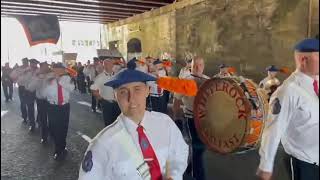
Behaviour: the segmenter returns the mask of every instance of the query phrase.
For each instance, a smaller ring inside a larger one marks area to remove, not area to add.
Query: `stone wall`
[[[106,25],[105,27],[106,33],[105,41],[119,41],[119,49],[126,57],[126,43],[132,38],[137,38],[141,40],[142,46],[143,56],[152,56],[159,57],[161,53],[168,52],[179,61],[183,60],[187,54],[191,54],[203,56],[206,62],[206,74],[211,75],[215,74],[218,70],[217,65],[223,62],[230,65],[235,66],[240,74],[258,81],[265,75],[264,68],[269,65],[274,64],[281,67],[285,66],[293,69],[294,67],[292,52],[292,47],[296,41],[308,36],[308,23],[311,19],[311,35],[314,36],[319,32],[319,0],[312,0],[312,15],[310,20],[309,15],[309,0],[185,0],[180,2],[118,22]]]

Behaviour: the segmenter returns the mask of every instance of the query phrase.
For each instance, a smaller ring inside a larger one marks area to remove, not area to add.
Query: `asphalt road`
[[[53,160],[53,145],[51,140],[47,145],[40,144],[39,130],[38,129],[33,133],[29,134],[27,125],[24,125],[20,116],[20,102],[17,96],[17,89],[14,90],[14,101],[5,104],[3,94],[1,92],[1,180],[13,179],[22,180],[75,180],[78,176],[78,172],[83,155],[88,145],[87,138],[93,138],[104,126],[101,113],[94,113],[90,111],[90,107],[91,97],[87,94],[81,94],[75,91],[71,97],[71,106],[70,121],[67,142],[67,147],[69,151],[68,155],[65,161],[59,162]],[[205,165],[205,169],[207,176],[207,180],[256,180],[255,174],[259,161],[258,151],[254,150],[245,154],[229,155],[225,156],[210,152],[204,153]],[[283,152],[280,148],[276,161],[274,177],[274,180],[289,180],[288,175],[283,162]]]

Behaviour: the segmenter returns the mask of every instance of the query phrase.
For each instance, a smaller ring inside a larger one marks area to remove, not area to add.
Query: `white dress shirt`
[[[26,87],[27,90],[32,91],[30,92],[36,91],[36,97],[39,99],[46,99],[45,91],[46,87],[49,84],[48,79],[54,77],[54,74],[52,73],[46,73],[48,74],[44,74],[34,75],[31,80],[31,81]]]
[[[279,86],[281,84],[279,80],[277,78],[273,78],[268,77],[264,78],[259,84],[259,87],[262,88],[266,88],[264,89],[269,88],[271,87],[265,87],[266,82],[270,80],[273,80],[276,84],[277,85]]]
[[[183,78],[188,77],[191,73],[190,68],[183,67],[180,71],[178,76],[179,78]]]
[[[29,82],[30,84],[31,78],[32,77],[35,70],[33,72],[30,67],[19,67],[12,71],[12,74],[11,72],[10,77],[16,81],[19,86],[26,86]]]
[[[89,76],[91,82],[92,81],[93,81],[97,75],[98,73],[96,75],[96,69],[94,65],[91,64],[87,66],[84,70],[85,71],[83,71],[86,76]]]
[[[310,77],[296,70],[273,94],[270,100],[270,108],[267,120],[263,132],[260,150],[259,152],[260,156],[260,163],[259,168],[264,171],[268,172],[272,172],[273,168],[274,160],[280,140],[286,152],[299,160],[314,164],[315,163],[319,165],[319,99],[313,88],[313,79]]]
[[[91,86],[90,89],[93,90],[98,90],[101,97],[106,100],[115,100],[114,93],[114,91],[112,87],[107,86],[103,85],[113,77],[113,75],[111,74],[106,72],[102,72],[104,73],[101,73],[95,78],[94,82]]]
[[[70,94],[74,89],[74,83],[71,82],[71,80],[70,76],[66,75],[62,75],[58,80],[56,79],[50,80],[46,87],[45,86],[44,94],[50,104],[53,104],[58,105],[58,82],[62,87],[63,103],[62,103],[63,105],[67,103],[69,103]]]
[[[156,82],[154,81],[150,81],[146,83],[150,86],[150,96],[155,97],[161,97],[163,94],[164,89],[160,88]],[[157,75],[150,73],[149,74],[155,77],[162,77],[166,76],[166,74],[165,70],[160,70]]]
[[[79,179],[80,180],[142,180],[138,173],[134,164],[127,150],[124,150],[120,143],[113,137],[124,128],[132,138],[137,149],[137,152],[142,154],[138,139],[137,124],[122,114],[121,114],[116,121],[116,122],[102,130],[93,140],[90,144],[87,150],[92,152],[92,169],[86,172],[80,166]],[[180,131],[169,116],[162,113],[145,111],[145,114],[141,124],[144,128],[145,133],[156,154],[163,177],[166,173],[166,162],[168,161],[170,165],[169,166],[170,176],[175,180],[181,180],[184,172],[187,166],[188,151],[188,147],[184,140]]]

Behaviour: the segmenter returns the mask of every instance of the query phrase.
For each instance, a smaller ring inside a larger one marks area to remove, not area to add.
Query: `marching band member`
[[[2,72],[2,76],[1,78],[3,89],[4,94],[6,99],[5,102],[8,102],[10,99],[12,102],[13,86],[13,82],[10,76],[10,75],[13,70],[13,69],[9,67],[9,63],[7,62],[4,67],[3,66],[1,70]],[[8,91],[9,89],[9,93]]]
[[[105,125],[106,126],[107,126],[113,123],[116,119],[120,113],[120,110],[114,96],[113,89],[109,87],[104,86],[105,82],[111,79],[114,74],[112,70],[113,70],[113,63],[114,63],[112,59],[106,58],[103,63],[104,65],[104,72],[99,74],[95,79],[93,84],[90,87],[93,94],[101,103],[102,107],[103,118]]]
[[[90,88],[92,84],[93,84],[95,79],[99,74],[97,70],[98,65],[99,67],[100,62],[99,58],[95,57],[94,56],[93,61],[94,63],[87,66],[86,70],[84,72],[88,77],[89,75],[90,82],[89,80],[88,86],[89,84],[89,89],[91,90]],[[96,98],[91,91],[91,108],[92,112],[96,112],[97,102]]]
[[[158,112],[153,112],[146,111],[146,98],[149,93],[149,88],[145,82],[157,80],[156,78],[140,71],[136,70],[128,64],[128,68],[121,71],[105,84],[113,88],[115,92],[116,99],[122,112],[113,124],[103,129],[91,142],[86,152],[80,168],[79,176],[79,180],[103,179],[108,180],[139,180],[143,179],[160,180],[182,180],[182,176],[187,166],[188,148],[182,137],[181,133],[169,116]]]
[[[164,89],[163,94],[163,101],[162,99],[163,103],[163,113],[167,114],[168,110],[168,104],[170,100],[170,92]],[[170,60],[166,60],[166,59],[162,61],[163,63],[163,67],[165,71],[165,76],[169,76],[172,70],[172,64]]]
[[[21,106],[20,106],[22,114],[23,122],[26,123],[28,118],[29,128],[30,133],[34,130],[35,126],[34,108],[35,96],[35,91],[31,91],[27,89],[27,87],[31,80],[33,75],[36,73],[37,69],[37,65],[39,61],[32,59],[28,60],[27,58],[23,58],[22,60],[23,64],[22,66],[14,70],[11,74],[12,79],[13,79],[18,82],[19,87],[18,92],[19,90],[19,95],[21,103]],[[29,65],[30,62],[30,67]]]
[[[295,51],[294,55],[296,64],[296,71],[289,76],[283,83],[273,94],[270,100],[269,118],[266,122],[262,137],[261,146],[259,151],[260,157],[260,162],[257,174],[262,180],[270,180],[272,176],[274,160],[280,141],[280,139],[286,153],[290,156],[291,175],[293,180],[317,180],[319,177],[319,88],[319,39],[306,39],[299,42],[295,47]]]
[[[158,86],[156,82],[149,82],[150,90],[150,95],[147,100],[147,101],[149,104],[149,108],[153,111],[165,113],[164,106],[163,104],[165,103],[163,97],[163,90],[162,88]],[[166,73],[163,67],[162,61],[159,60],[159,59],[153,62],[153,67],[149,69],[151,70],[150,74],[156,78],[166,76]]]
[[[53,76],[48,79],[47,85],[44,90],[44,94],[47,99],[48,103],[48,116],[50,131],[55,145],[54,158],[56,160],[60,160],[64,159],[67,153],[66,144],[66,139],[69,125],[70,107],[69,101],[70,97],[70,93],[74,90],[74,84],[71,79],[71,78],[66,72],[66,70],[62,63],[57,63],[52,66]]]
[[[187,61],[186,59],[186,66],[181,69],[178,76],[179,78],[183,78],[189,76],[191,73],[191,65],[192,59],[188,59]]]
[[[279,71],[279,70],[276,66],[272,65],[268,67],[267,66],[267,70],[268,76],[262,80],[259,84],[259,87],[265,89],[270,97],[272,94],[277,88],[281,83],[280,82],[277,78],[276,76]]]
[[[36,94],[37,112],[38,110],[37,117],[37,122],[39,123],[40,127],[41,140],[40,141],[41,144],[45,144],[47,141],[49,128],[48,127],[48,112],[47,114],[48,103],[44,91],[47,85],[48,78],[52,78],[54,76],[53,75],[50,70],[48,65],[47,62],[41,62],[40,64],[40,68],[34,76],[28,86],[28,90],[29,89],[33,91],[36,90]]]
[[[189,141],[191,140],[190,144],[192,152],[192,161],[186,173],[192,174],[196,180],[204,180],[205,176],[203,164],[203,154],[205,150],[205,146],[200,140],[196,131],[195,124],[193,116],[193,110],[194,96],[184,96],[180,94],[175,94],[175,97],[173,107],[173,113],[177,113],[179,110],[182,103],[184,106],[183,110],[186,121],[183,121],[184,125],[183,127],[188,129],[182,129],[183,134],[190,134],[192,138],[185,141]],[[203,58],[199,57],[195,57],[192,61],[191,66],[191,74],[184,78],[189,79],[194,79],[197,83],[199,87],[206,80],[210,78],[203,74],[204,68],[204,62]],[[189,135],[184,135],[187,136]]]
[[[213,77],[230,77],[233,75],[229,72],[229,68],[230,68],[228,65],[224,64],[220,64],[219,67],[219,73]]]
[[[16,68],[11,72],[10,76],[12,80],[18,84],[18,93],[20,101],[20,109],[22,114],[23,122],[23,123],[27,123],[28,114],[26,101],[25,94],[25,86],[27,81],[26,80],[26,76],[23,75],[28,71],[30,71],[29,62],[30,61],[26,58],[23,58],[22,61],[22,66]]]
[[[143,59],[137,60],[136,59],[137,67],[136,69],[141,71],[145,73],[148,73],[149,69],[145,59],[141,58]]]

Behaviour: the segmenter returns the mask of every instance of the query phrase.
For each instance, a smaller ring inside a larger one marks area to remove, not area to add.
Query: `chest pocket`
[[[294,117],[298,119],[298,121],[295,121],[295,126],[299,132],[304,132],[304,130],[306,130],[310,127],[315,125],[318,123],[319,113],[316,113],[316,107],[320,105],[313,104],[312,102],[307,102],[307,100],[304,101],[306,102],[301,103],[297,109],[296,113],[296,117]]]

